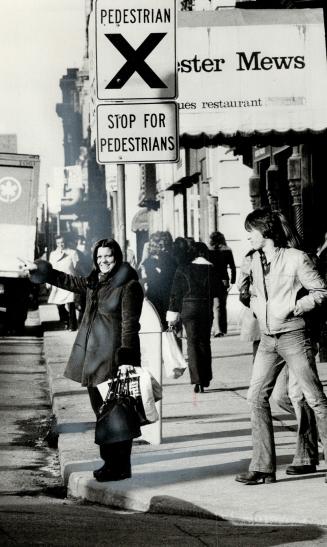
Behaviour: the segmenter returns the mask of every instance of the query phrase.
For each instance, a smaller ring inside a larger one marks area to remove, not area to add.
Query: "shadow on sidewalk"
[[[323,483],[326,471],[327,473],[327,469],[322,469],[315,473],[310,474],[303,476],[305,475],[297,476],[288,476],[284,478],[278,480],[278,482],[292,482],[302,480],[310,480],[318,478],[321,478]]]
[[[211,439],[227,438],[240,437],[244,436],[251,437],[252,433],[252,429],[239,429],[237,430],[208,432],[195,434],[185,435],[181,434],[177,436],[171,436],[163,439],[163,443],[177,443],[189,441],[193,441]],[[283,426],[274,425],[274,433],[286,431],[284,426]],[[218,419],[216,423],[219,423]]]
[[[230,453],[238,453],[244,451],[250,451],[252,446],[245,446],[237,447],[216,448],[210,449],[206,448],[202,450],[188,450],[175,452],[163,453],[162,451],[158,452],[145,452],[140,455],[140,462],[148,464],[149,463],[162,462],[166,461],[179,460],[183,459],[190,460],[193,458]],[[138,454],[136,453],[134,457],[137,461]]]

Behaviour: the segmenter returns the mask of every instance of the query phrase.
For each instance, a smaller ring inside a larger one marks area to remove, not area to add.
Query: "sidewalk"
[[[290,463],[295,446],[295,421],[272,404],[277,451],[277,483],[268,485],[246,486],[234,481],[236,473],[247,470],[251,454],[251,431],[246,394],[252,366],[251,344],[240,341],[237,334],[212,340],[214,381],[204,394],[194,394],[186,373],[178,380],[164,379],[163,418],[163,444],[149,445],[136,440],[133,446],[132,464],[133,478],[124,481],[99,483],[93,479],[92,471],[101,465],[97,447],[94,443],[94,416],[90,406],[86,389],[63,377],[63,371],[76,333],[57,330],[49,330],[44,333],[44,351],[48,372],[53,411],[57,418],[59,433],[59,455],[62,473],[70,496],[122,509],[201,516],[258,523],[307,523],[327,526],[327,486],[324,481],[326,467],[323,460],[317,473],[302,477],[285,475],[286,465]],[[44,305],[40,307],[41,322],[50,325],[57,318],[55,306]],[[318,365],[322,381],[327,385],[327,363]]]

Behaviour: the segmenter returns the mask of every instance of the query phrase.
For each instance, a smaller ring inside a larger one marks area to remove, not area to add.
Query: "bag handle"
[[[111,399],[116,397],[119,393],[120,385],[121,384],[120,371],[118,370],[117,376],[111,380],[110,381],[110,385],[106,396],[103,405]]]
[[[130,371],[126,371],[124,375],[118,370],[116,377],[110,381],[110,386],[107,394],[103,404],[114,398],[125,395],[130,396],[130,382],[133,381]],[[136,372],[134,368],[134,375]]]

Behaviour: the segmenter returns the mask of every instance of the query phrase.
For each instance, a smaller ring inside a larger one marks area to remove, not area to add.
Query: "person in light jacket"
[[[306,328],[304,315],[327,301],[327,290],[326,285],[309,256],[301,250],[288,247],[279,215],[265,208],[260,208],[253,211],[246,217],[245,227],[250,233],[251,246],[256,251],[252,258],[252,267],[253,289],[250,302],[251,308],[258,320],[261,332],[261,340],[255,358],[248,396],[251,407],[253,454],[249,470],[236,476],[237,481],[249,485],[257,484],[261,482],[276,482],[276,458],[271,411],[269,399],[279,374],[284,366],[277,357],[282,357],[296,381],[299,397],[304,398],[314,411],[320,436],[324,447],[325,458],[327,462],[327,399],[317,372],[312,342]]]
[[[297,431],[296,448],[292,463],[286,469],[286,474],[291,475],[302,475],[316,472],[316,465],[319,464],[319,455],[316,422],[314,412],[309,406],[302,394],[298,385],[292,374],[287,367],[283,358],[277,355],[275,364],[281,369],[272,392],[271,396],[278,406],[297,420]],[[261,334],[258,321],[251,310],[250,305],[252,285],[252,257],[256,250],[250,250],[244,258],[241,264],[239,278],[237,284],[239,291],[239,298],[244,307],[242,316],[240,338],[245,341],[252,341],[253,345],[253,360],[254,362],[261,338]],[[299,248],[301,243],[293,234],[292,238],[287,237],[287,242],[289,246],[293,245]]]
[[[170,294],[169,308],[166,317],[169,324],[173,324],[181,318],[186,331],[188,354],[188,363],[191,380],[191,384],[195,384],[194,392],[204,392],[204,387],[208,387],[212,378],[212,364],[210,338],[213,316],[212,306],[213,302],[215,282],[213,265],[208,260],[209,251],[206,245],[201,242],[197,242],[192,245],[193,262],[177,267]]]
[[[57,306],[60,321],[64,323],[66,329],[73,331],[77,330],[77,323],[75,301],[75,294],[62,288],[52,286],[48,301],[49,304],[56,304]],[[49,259],[50,262],[54,268],[67,274],[74,275],[76,266],[78,262],[78,257],[77,252],[72,249],[67,248],[65,238],[58,234],[55,239],[56,243],[56,249],[51,252]]]
[[[103,401],[97,385],[116,376],[118,369],[124,372],[140,365],[139,323],[143,301],[143,290],[139,282],[137,273],[128,263],[124,262],[121,249],[117,242],[111,239],[103,239],[96,243],[93,253],[94,268],[88,277],[73,276],[53,269],[49,263],[38,264],[38,269],[46,265],[44,276],[39,277],[34,281],[39,282],[45,281],[57,287],[76,293],[86,293],[86,308],[63,376],[87,386],[92,407],[97,416]],[[93,474],[99,482],[125,479],[131,477],[131,466],[130,461],[132,440],[100,445],[100,454],[105,464]],[[31,280],[34,280],[35,272],[31,272]]]

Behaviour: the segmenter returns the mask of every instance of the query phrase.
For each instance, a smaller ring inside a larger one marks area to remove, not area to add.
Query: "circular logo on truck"
[[[20,198],[22,191],[21,185],[19,181],[13,177],[6,176],[0,179],[0,201],[7,203],[11,203],[16,201]]]

